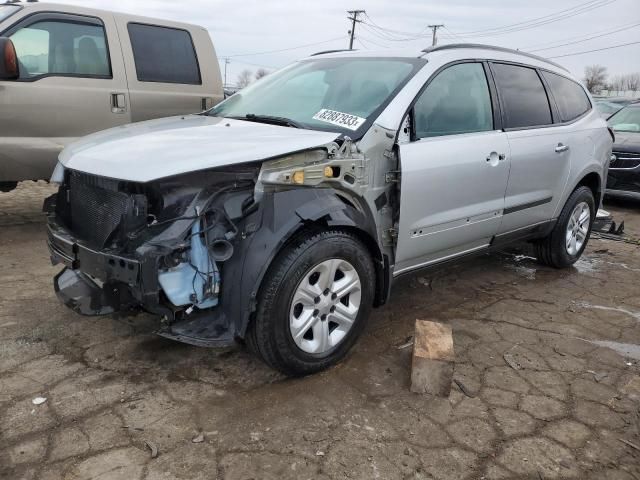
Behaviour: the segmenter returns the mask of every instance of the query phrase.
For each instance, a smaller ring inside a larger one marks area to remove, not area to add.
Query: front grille
[[[640,153],[617,152],[613,152],[614,159],[610,163],[610,168],[627,169],[632,169],[640,166]]]
[[[126,233],[127,228],[139,223],[140,219],[146,218],[146,198],[142,195],[134,195],[119,191],[119,181],[71,171],[68,178],[69,212],[69,228],[72,234],[92,246],[98,248],[102,248],[110,241],[115,239],[117,233]]]

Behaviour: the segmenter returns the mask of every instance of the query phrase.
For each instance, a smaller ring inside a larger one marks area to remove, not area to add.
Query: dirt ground
[[[345,362],[321,374],[296,380],[284,379],[239,348],[217,351],[183,345],[151,335],[155,319],[141,315],[126,321],[103,318],[82,318],[62,306],[53,294],[52,277],[60,269],[49,264],[40,209],[43,198],[54,190],[45,184],[26,183],[10,194],[0,194],[0,478],[12,479],[327,479],[360,478],[403,479],[640,479],[640,247],[627,243],[592,239],[584,258],[570,270],[558,271],[540,266],[525,255],[509,252],[491,254],[438,271],[407,276],[394,285],[391,303],[373,313],[367,332]],[[452,325],[456,353],[455,380],[450,398],[436,398],[409,392],[411,337],[415,319],[431,319]],[[640,237],[640,204],[618,202],[607,206],[635,238]],[[38,396],[48,399],[38,406],[31,401]]]

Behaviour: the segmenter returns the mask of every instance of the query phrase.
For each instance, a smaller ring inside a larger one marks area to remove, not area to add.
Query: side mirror
[[[14,80],[19,78],[19,65],[17,55],[12,41],[8,38],[4,37],[0,37],[0,80]]]

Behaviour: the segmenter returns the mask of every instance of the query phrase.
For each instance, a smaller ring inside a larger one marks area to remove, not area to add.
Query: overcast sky
[[[640,24],[640,9],[640,0],[325,0],[57,0],[61,3],[75,4],[200,24],[209,30],[219,57],[232,56],[228,71],[228,82],[233,83],[241,69],[255,70],[261,66],[273,70],[316,51],[348,47],[348,32],[350,26],[346,9],[366,9],[364,21],[387,30],[381,30],[369,25],[357,24],[355,48],[379,49],[388,46],[421,49],[431,44],[427,24],[445,24],[446,29],[439,30],[441,43],[460,41],[492,44],[528,50],[583,40],[588,37],[619,31],[586,41],[556,48],[535,51],[540,55],[551,57],[632,42],[640,42]],[[601,64],[607,67],[610,75],[640,71],[640,43],[620,48],[555,59],[581,78],[585,65]],[[319,44],[284,52],[238,56],[234,55],[283,49],[315,43]],[[506,33],[486,30],[513,25]],[[535,28],[523,28],[531,25],[530,21],[537,19]],[[403,39],[419,36],[423,37],[409,41]],[[567,17],[557,21],[551,21],[559,16]],[[580,7],[583,11],[579,12],[573,7]]]

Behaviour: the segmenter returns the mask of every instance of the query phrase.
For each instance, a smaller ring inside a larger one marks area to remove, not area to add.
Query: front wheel
[[[580,186],[571,195],[563,208],[555,226],[551,233],[545,238],[536,243],[536,253],[539,260],[543,263],[556,268],[564,268],[570,266],[578,260],[585,249],[590,236],[593,221],[595,217],[595,203],[592,191],[588,187]]]
[[[368,248],[353,235],[342,231],[323,231],[304,235],[284,249],[275,259],[263,282],[256,317],[249,327],[247,334],[247,345],[269,365],[285,374],[294,376],[314,373],[335,364],[344,357],[363,330],[373,302],[375,271]]]

